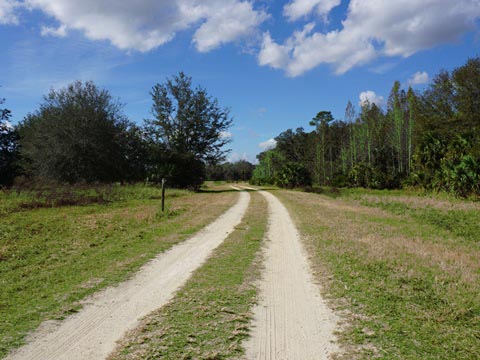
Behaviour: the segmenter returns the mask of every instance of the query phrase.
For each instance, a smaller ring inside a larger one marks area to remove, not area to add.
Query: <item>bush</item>
[[[287,188],[292,188],[302,186],[306,186],[311,185],[311,181],[309,173],[301,164],[291,162],[284,165],[280,170],[277,175],[277,185]]]
[[[155,165],[150,170],[149,182],[160,183],[163,178],[165,178],[169,187],[182,188],[194,190],[199,190],[205,180],[206,172],[206,167],[204,163],[190,154],[179,154],[166,152],[159,155],[154,163]]]

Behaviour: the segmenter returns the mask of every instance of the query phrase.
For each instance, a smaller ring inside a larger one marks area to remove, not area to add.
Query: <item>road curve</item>
[[[337,327],[338,320],[336,316],[326,305],[320,294],[320,289],[314,282],[305,252],[302,246],[299,234],[287,210],[275,196],[268,192],[259,191],[267,199],[269,207],[269,223],[265,253],[265,270],[259,286],[260,294],[259,304],[254,308],[254,316],[252,327],[251,336],[244,345],[246,350],[246,360],[319,360],[326,359],[337,351],[334,333]]]
[[[79,313],[68,318],[50,331],[38,331],[33,336],[34,340],[10,354],[6,359],[11,360],[40,360],[53,359],[57,360],[104,359],[114,350],[117,340],[121,339],[125,332],[136,327],[140,319],[149,313],[167,303],[172,297],[175,291],[183,285],[194,270],[200,266],[217,246],[221,244],[240,222],[248,207],[250,195],[242,191],[236,204],[216,220],[191,238],[163,253],[147,264],[131,279],[115,287],[108,288],[87,299],[84,307]]]

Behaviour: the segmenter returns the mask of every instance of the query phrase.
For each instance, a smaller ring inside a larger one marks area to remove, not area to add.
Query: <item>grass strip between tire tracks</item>
[[[143,359],[223,359],[241,356],[243,352],[241,343],[248,335],[249,322],[251,318],[251,309],[256,300],[257,291],[254,283],[260,273],[260,252],[267,224],[267,203],[260,194],[252,192],[251,202],[246,214],[241,223],[231,235],[214,252],[204,265],[197,270],[182,289],[178,292],[170,303],[145,318],[141,326],[126,336],[117,350],[110,358],[118,360]]]

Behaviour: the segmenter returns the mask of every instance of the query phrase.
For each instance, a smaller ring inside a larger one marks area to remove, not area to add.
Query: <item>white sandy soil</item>
[[[327,359],[334,353],[338,351],[335,341],[334,333],[337,328],[338,318],[327,306],[321,296],[319,286],[315,284],[298,232],[288,212],[281,202],[271,193],[260,191],[267,200],[269,205],[269,226],[267,234],[267,245],[265,251],[265,270],[259,286],[260,292],[259,304],[254,308],[254,319],[252,325],[251,338],[244,344],[246,349],[246,360],[320,360]]]

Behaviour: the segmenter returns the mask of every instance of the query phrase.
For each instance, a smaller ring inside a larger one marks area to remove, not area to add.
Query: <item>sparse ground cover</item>
[[[267,203],[258,193],[251,193],[252,197],[250,207],[242,222],[230,236],[214,252],[208,261],[196,271],[188,282],[176,295],[170,303],[144,319],[143,324],[123,340],[117,350],[110,358],[118,360],[122,359],[222,359],[240,356],[243,351],[240,343],[247,337],[252,307],[256,299],[256,290],[254,283],[260,272],[260,251],[267,223]]]
[[[235,202],[238,194],[224,187],[211,185],[199,194],[177,190],[167,190],[167,212],[164,216],[160,210],[160,188],[140,186],[116,186],[100,188],[67,188],[55,191],[39,190],[24,192],[0,192],[0,320],[0,357],[4,357],[9,350],[22,344],[27,333],[35,328],[45,319],[60,319],[80,309],[80,300],[104,287],[123,280],[154,256],[186,238],[216,218]]]
[[[346,326],[340,337],[345,349],[344,358],[425,359],[479,359],[480,355],[480,239],[478,228],[480,215],[477,202],[454,200],[444,196],[437,200],[434,196],[423,197],[399,191],[373,193],[369,191],[356,190],[351,192],[321,195],[289,191],[274,191],[289,209],[304,237],[319,278],[336,307],[344,310]]]

